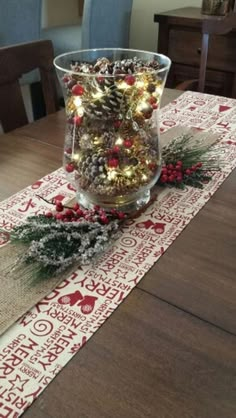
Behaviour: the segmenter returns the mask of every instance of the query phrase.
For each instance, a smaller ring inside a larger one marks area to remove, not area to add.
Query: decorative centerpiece
[[[150,197],[150,190],[157,181],[161,172],[161,153],[159,139],[159,133],[158,112],[161,98],[170,65],[170,59],[159,54],[133,50],[111,49],[98,49],[81,51],[60,55],[54,61],[63,90],[66,109],[66,129],[64,153],[64,167],[70,181],[76,189],[78,202],[87,208],[96,205],[106,209],[115,208],[125,211],[135,210],[147,203]]]

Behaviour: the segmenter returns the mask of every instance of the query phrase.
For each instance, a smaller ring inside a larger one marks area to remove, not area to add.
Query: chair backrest
[[[38,68],[40,73],[45,104],[47,114],[52,113],[58,110],[56,96],[55,73],[53,63],[54,54],[52,42],[48,40],[39,41],[21,44],[0,48],[0,119],[4,132],[7,132],[28,123],[28,122],[20,87],[19,80],[22,75]]]
[[[209,43],[209,39],[210,35],[223,35],[229,33],[232,29],[236,27],[236,12],[232,12],[225,17],[204,18],[202,24],[202,41],[201,52],[200,69],[198,83],[198,91],[204,92],[205,86],[206,73],[208,53]],[[234,81],[232,97],[236,97],[236,91],[234,91],[236,88],[236,82]],[[235,75],[236,73],[236,67],[235,69]]]
[[[82,48],[84,49],[88,48],[119,47],[128,48],[129,40],[130,20],[133,0],[85,0],[84,2],[82,28]]]
[[[39,39],[40,35],[41,25],[41,16],[42,0],[0,0],[0,46],[13,45],[22,42],[28,42]]]

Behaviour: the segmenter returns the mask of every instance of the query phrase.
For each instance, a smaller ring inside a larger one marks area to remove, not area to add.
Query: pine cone
[[[142,113],[136,113],[133,117],[134,122],[136,122],[139,126],[143,126],[145,122],[145,119]]]
[[[85,107],[85,112],[88,116],[92,118],[109,117],[120,112],[121,105],[123,96],[121,92],[117,88],[117,87],[114,83],[114,77],[104,77],[103,83],[96,83],[99,84],[99,89],[102,95],[98,98],[90,103]]]
[[[84,177],[88,179],[92,182],[98,176],[106,173],[105,163],[106,165],[106,159],[98,154],[92,155],[94,156],[89,155],[82,160],[79,164],[78,167],[78,171],[80,171]]]
[[[133,132],[133,128],[132,121],[124,121],[121,126],[120,128],[120,132],[122,137],[127,138],[131,136],[132,136]]]

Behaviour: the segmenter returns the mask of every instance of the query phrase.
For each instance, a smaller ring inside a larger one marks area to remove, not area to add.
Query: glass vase
[[[140,208],[150,200],[150,191],[157,181],[161,170],[161,156],[158,114],[162,95],[166,79],[170,66],[170,59],[164,55],[143,51],[119,49],[97,49],[95,50],[82,50],[57,56],[54,61],[58,77],[62,87],[65,102],[66,118],[66,128],[63,164],[69,181],[76,189],[78,202],[85,207],[96,205],[106,209],[114,208],[128,212]]]

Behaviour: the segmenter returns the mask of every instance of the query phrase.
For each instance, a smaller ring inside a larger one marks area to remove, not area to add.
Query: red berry
[[[172,164],[168,164],[167,167],[169,170],[173,170],[174,169],[174,165]]]
[[[76,202],[73,206],[73,210],[76,211],[79,209],[80,209],[80,205],[77,203]]]
[[[197,167],[198,166],[193,165],[191,168],[192,172],[196,171]]]
[[[52,218],[53,216],[52,212],[51,211],[47,211],[49,212],[46,212],[45,216],[48,218]]]
[[[157,102],[157,98],[153,96],[151,96],[149,100],[149,102],[151,105]]]
[[[100,221],[105,224],[108,224],[109,222],[109,220],[106,215],[104,215],[100,217]]]
[[[130,86],[134,85],[135,81],[135,77],[132,75],[127,75],[124,80],[125,80],[126,83]]]
[[[177,161],[176,165],[183,167],[182,166],[183,164],[181,160],[180,160],[178,161]]]
[[[196,165],[197,168],[201,168],[202,167],[202,163],[200,162],[199,161]]]
[[[162,170],[162,174],[167,174],[167,170],[168,171],[166,167],[163,167]]]
[[[108,162],[108,166],[111,168],[116,168],[119,164],[119,163],[118,159],[114,158],[111,158]]]
[[[65,167],[65,170],[69,173],[73,172],[75,168],[73,164],[72,163],[68,163]]]
[[[173,170],[172,173],[175,177],[177,175],[177,171],[175,170]]]
[[[181,166],[177,164],[175,167],[176,171],[182,171],[182,166]]]
[[[186,169],[185,172],[185,173],[187,176],[191,175],[191,170],[190,169]]]
[[[171,183],[172,182],[175,180],[175,177],[172,175],[170,175],[168,179]]]
[[[63,222],[70,222],[70,219],[65,217],[63,218]]]
[[[153,103],[152,106],[152,107],[154,110],[158,108],[158,104],[157,103]]]
[[[72,90],[72,94],[80,96],[83,95],[84,91],[84,87],[79,84],[77,84],[73,86],[71,92]]]
[[[168,182],[168,176],[165,174],[164,173],[161,177],[161,179],[160,179],[162,183],[164,183]]]
[[[74,215],[74,213],[72,209],[67,209],[65,212],[65,216],[68,217],[70,217]]]
[[[124,140],[124,146],[127,148],[131,148],[133,144],[133,140],[131,139],[128,139]]]
[[[117,216],[116,215],[118,214],[117,210],[113,208],[113,209],[110,210],[111,215]]]
[[[69,77],[65,75],[63,78],[63,82],[66,83],[67,83],[71,80],[70,79]]]
[[[73,122],[76,126],[80,126],[83,120],[83,118],[84,117],[76,116],[73,118]]]
[[[82,210],[79,208],[76,212],[77,216],[82,217],[84,214],[83,210]]]
[[[120,120],[115,120],[113,124],[113,127],[114,125],[115,129],[119,129],[120,125],[121,127],[122,121]]]
[[[121,212],[117,212],[117,215],[118,219],[122,220],[123,219],[126,217],[125,213]]]
[[[119,145],[118,147],[117,145],[113,147],[112,152],[115,153],[119,153],[120,151]]]
[[[182,175],[179,174],[176,179],[178,181],[176,182],[181,182],[182,180]]]
[[[56,211],[58,212],[62,212],[64,209],[62,205],[56,205]]]
[[[65,151],[66,154],[71,154],[72,152],[72,148],[66,148]]]
[[[60,205],[63,206],[62,202],[60,202],[62,201],[58,199],[52,202],[56,205]]]
[[[55,215],[55,219],[58,220],[63,220],[64,219],[64,215],[62,213],[58,213]]]

